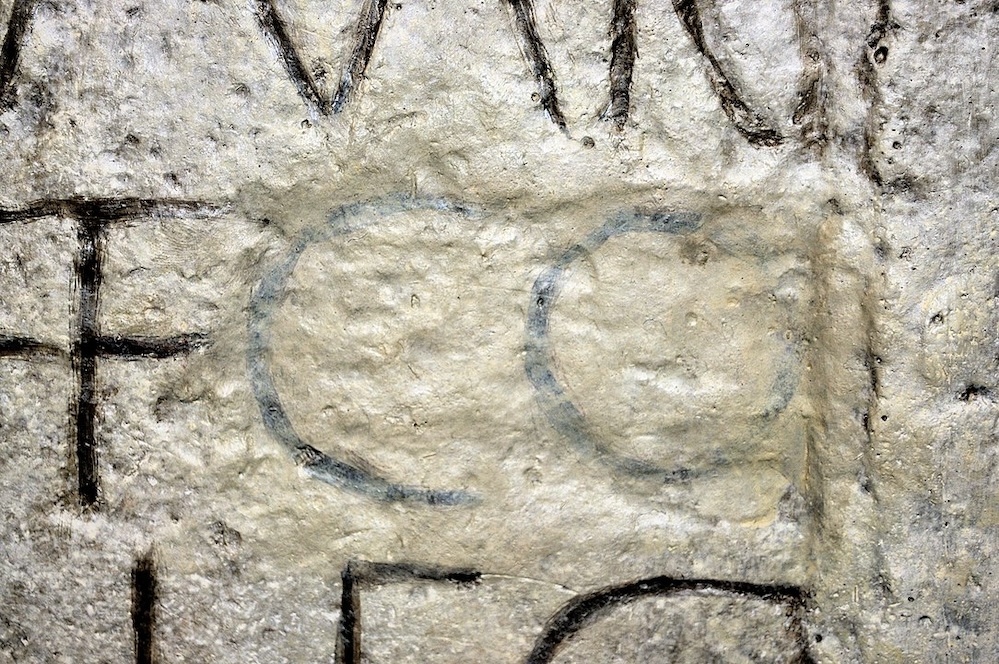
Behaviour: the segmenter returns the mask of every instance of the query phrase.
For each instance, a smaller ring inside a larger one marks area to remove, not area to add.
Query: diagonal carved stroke
[[[707,45],[704,35],[702,20],[695,0],[673,0],[674,9],[681,22],[699,50],[711,66],[710,78],[711,84],[719,98],[723,110],[739,132],[753,145],[770,147],[778,145],[783,142],[783,138],[761,115],[754,111],[742,100],[737,91],[724,72],[718,59]]]
[[[322,114],[328,114],[329,105],[323,100],[320,90],[314,78],[301,59],[292,41],[286,24],[281,17],[273,0],[257,0],[257,16],[263,30],[275,43],[287,73],[296,86],[301,96],[316,110]]]
[[[20,54],[27,32],[32,20],[33,11],[37,0],[15,0],[4,38],[0,50],[0,110],[11,106],[14,90],[14,81],[20,59]]]
[[[276,48],[286,71],[298,90],[299,94],[314,111],[322,115],[340,114],[354,94],[371,60],[388,5],[388,0],[365,0],[354,31],[354,46],[344,68],[336,91],[330,99],[325,98],[319,84],[294,45],[288,25],[282,17],[275,0],[256,0],[256,12],[261,28]],[[514,26],[522,51],[539,88],[540,105],[546,114],[563,132],[567,131],[567,124],[559,103],[554,71],[539,33],[531,0],[506,0],[513,11]],[[615,25],[621,24],[621,38],[616,41],[615,60],[612,64],[612,80],[620,81],[614,89],[609,117],[619,118],[622,105],[626,117],[632,65],[634,58],[634,27],[633,14],[634,0],[618,0],[623,18],[619,20],[616,12]]]
[[[368,65],[372,55],[387,5],[387,0],[365,0],[355,33],[355,46],[345,67],[336,93],[332,101],[331,108],[333,113],[340,113],[350,98]]]
[[[292,40],[288,26],[280,14],[274,0],[257,0],[257,16],[264,33],[269,36],[277,49],[287,73],[296,86],[301,97],[320,115],[339,114],[349,101],[370,62],[387,6],[387,0],[365,0],[355,31],[355,45],[343,71],[337,90],[332,99],[327,100],[312,73],[303,61]]]
[[[538,31],[532,0],[507,0],[513,11],[515,27],[523,53],[539,86],[540,104],[547,115],[563,132],[567,131],[567,123],[559,105],[554,71],[549,61],[547,52]]]
[[[623,127],[628,118],[630,109],[630,92],[637,51],[636,36],[637,32],[635,16],[636,0],[614,0],[614,11],[611,29],[612,42],[611,49],[611,60],[609,76],[610,88],[610,102],[602,117],[613,122],[620,128]]]

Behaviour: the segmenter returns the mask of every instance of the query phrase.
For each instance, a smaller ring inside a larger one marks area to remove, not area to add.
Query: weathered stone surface
[[[997,658],[996,377],[999,353],[996,262],[996,3],[820,2],[526,3],[242,1],[83,2],[0,0],[0,500],[0,659],[18,661],[646,662],[651,661],[987,662]]]

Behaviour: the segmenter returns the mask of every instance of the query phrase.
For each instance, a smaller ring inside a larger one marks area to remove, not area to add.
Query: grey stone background
[[[387,6],[370,61],[341,112],[326,109],[352,45],[362,3],[0,0],[0,474],[0,661],[79,662],[525,662],[560,607],[643,579],[711,581],[720,585],[648,593],[599,612],[554,654],[555,662],[992,662],[999,659],[997,567],[997,183],[996,58],[999,6],[994,2],[698,2],[703,50],[669,2],[635,7],[637,51],[625,121],[605,120],[613,49],[611,3],[540,2],[532,9],[557,85],[565,129],[546,110],[518,24],[523,2],[404,1]],[[407,485],[459,491],[475,501],[448,507],[388,500],[343,481],[324,483],[317,457],[290,451],[261,411],[260,359],[299,438],[329,455]],[[552,367],[587,426],[576,436],[532,385],[530,319],[547,305]],[[88,324],[104,336],[95,371],[96,501],[79,491],[81,364]],[[621,234],[571,255],[615,219],[696,214],[696,229]],[[265,15],[276,10],[316,86],[318,104],[291,74]],[[560,264],[558,303],[538,304],[538,283]],[[272,301],[260,289],[296,254],[299,259]],[[100,246],[100,283],[86,279],[88,237]],[[356,654],[345,643],[343,607],[355,608]],[[782,140],[749,141],[746,116]],[[746,106],[743,113],[721,92],[720,70]],[[173,338],[179,352],[148,351]]]

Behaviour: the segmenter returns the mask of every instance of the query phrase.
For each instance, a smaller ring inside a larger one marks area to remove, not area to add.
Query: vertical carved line
[[[473,569],[446,568],[412,563],[382,563],[359,560],[352,560],[347,563],[342,572],[341,616],[337,646],[336,664],[361,664],[361,589],[387,584],[415,580],[443,581],[464,585],[480,583],[482,575]]]
[[[713,88],[718,96],[723,110],[739,132],[753,145],[773,147],[782,143],[783,138],[776,129],[770,127],[763,117],[751,109],[740,97],[737,91],[724,72],[717,58],[708,46],[704,37],[702,20],[695,0],[673,0],[674,10],[699,50],[711,66],[710,80]]]
[[[319,88],[312,75],[299,56],[289,34],[287,26],[281,17],[273,0],[257,0],[257,16],[263,30],[274,42],[278,50],[285,68],[288,74],[296,86],[301,96],[321,114],[329,114],[328,105],[324,101]]]
[[[99,323],[99,294],[102,277],[106,223],[130,219],[134,217],[171,215],[190,218],[214,218],[228,207],[186,200],[121,198],[117,199],[74,197],[75,198],[36,201],[20,209],[0,209],[0,224],[58,216],[74,219],[77,224],[77,251],[74,263],[74,281],[76,292],[76,311],[72,317],[75,336],[70,345],[69,356],[73,374],[74,393],[69,405],[69,437],[75,444],[79,502],[83,508],[97,508],[99,496],[99,458],[95,432],[97,405],[97,363],[99,358],[109,356],[133,359],[140,357],[161,358],[190,351],[207,345],[208,339],[202,334],[183,334],[165,338],[102,336]],[[60,347],[28,338],[0,335],[0,356],[32,354],[58,356],[64,353]]]
[[[826,106],[827,94],[824,83],[824,78],[826,69],[821,41],[818,32],[815,0],[794,0],[793,5],[796,28],[800,43],[802,62],[802,71],[797,90],[797,103],[792,114],[792,123],[801,127],[801,139],[806,147],[815,148],[821,153],[828,142],[828,122]]]
[[[356,30],[356,39],[355,46],[345,67],[331,106],[334,114],[340,113],[348,101],[363,75],[370,61],[387,5],[387,0],[366,0],[361,13]]]
[[[21,50],[27,30],[30,25],[36,0],[15,0],[2,45],[0,45],[0,109],[8,107],[12,104],[14,91],[14,79],[19,63]]]
[[[524,55],[539,86],[540,104],[551,120],[563,131],[567,132],[567,124],[559,105],[555,75],[542,40],[538,32],[533,6],[530,0],[507,0],[513,10],[516,30]]]
[[[96,404],[96,362],[94,356],[77,358],[78,396],[75,409],[76,433],[76,445],[78,472],[78,487],[80,503],[84,507],[94,507],[98,499],[98,457],[95,436]]]
[[[341,617],[338,644],[337,664],[360,664],[360,657],[361,638],[360,629],[360,603],[359,590],[356,586],[360,580],[354,572],[352,562],[348,562],[342,572]]]
[[[155,565],[150,553],[136,561],[132,571],[132,621],[134,634],[135,656],[136,664],[152,664],[156,661],[154,646],[154,635],[156,616],[157,583]]]
[[[624,126],[628,118],[630,110],[630,93],[634,64],[637,56],[635,11],[636,7],[636,0],[614,0],[614,12],[611,33],[612,39],[610,73],[610,103],[604,114],[605,118],[614,122],[619,128]]]
[[[884,179],[874,160],[873,153],[876,147],[877,135],[880,125],[882,99],[876,67],[887,59],[888,49],[884,43],[899,26],[892,18],[890,0],[878,0],[878,11],[875,21],[872,25],[856,68],[859,83],[863,97],[869,103],[864,133],[864,144],[861,150],[859,161],[860,170],[879,188],[884,186]]]
[[[101,267],[102,241],[99,222],[88,219],[80,219],[78,231],[79,253],[77,277],[79,292],[77,321],[78,337],[71,348],[71,362],[76,375],[77,391],[73,412],[73,425],[75,429],[79,499],[83,507],[93,507],[98,501],[98,456],[95,437],[96,401],[96,367],[98,328],[99,289],[101,280]]]

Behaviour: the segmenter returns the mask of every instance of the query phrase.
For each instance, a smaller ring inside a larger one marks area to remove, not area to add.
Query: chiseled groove
[[[868,103],[868,109],[864,132],[864,142],[859,155],[859,168],[875,186],[882,189],[885,185],[884,178],[874,159],[874,155],[879,127],[882,99],[876,67],[876,57],[877,49],[884,48],[881,42],[899,27],[892,19],[890,0],[879,0],[878,11],[875,21],[872,25],[862,52],[856,67],[856,71],[862,95]]]
[[[107,224],[148,217],[212,218],[224,213],[227,207],[180,199],[105,198],[75,197],[64,199],[34,201],[18,209],[0,209],[0,223],[28,222],[49,216],[73,218],[78,222],[76,276],[78,291],[76,326],[77,337],[71,346],[69,355],[75,378],[75,394],[70,411],[71,428],[74,432],[79,500],[83,508],[96,508],[99,496],[98,467],[98,450],[95,437],[95,423],[97,411],[97,362],[100,357],[118,356],[127,359],[142,357],[160,358],[189,351],[206,343],[203,335],[180,335],[164,339],[128,338],[101,335],[98,318],[99,292],[103,274],[104,229]],[[28,339],[0,336],[0,355],[57,350]]]
[[[132,607],[131,611],[134,637],[135,655],[136,664],[153,664],[155,660],[154,634],[156,621],[156,604],[158,591],[155,565],[151,555],[146,555],[136,561],[132,571]]]
[[[57,345],[44,342],[28,337],[0,334],[0,357],[32,356],[36,355],[47,356],[66,356],[63,348]]]
[[[658,576],[597,590],[571,599],[549,618],[526,660],[526,664],[550,664],[564,643],[606,611],[647,597],[664,597],[686,593],[698,593],[706,595],[727,595],[761,600],[785,606],[787,610],[786,632],[798,648],[796,664],[814,664],[803,622],[807,593],[796,586],[701,578],[688,579],[666,576]],[[359,664],[361,660],[362,627],[361,622],[361,594],[364,589],[394,583],[418,580],[445,582],[462,585],[473,585],[481,582],[482,574],[473,569],[454,569],[411,563],[380,563],[352,560],[342,570],[341,616],[336,658],[337,664]]]
[[[192,333],[163,338],[129,337],[99,335],[93,339],[94,352],[103,356],[110,356],[128,359],[151,358],[161,359],[179,354],[187,353],[207,345],[208,340],[206,335],[199,333]]]
[[[275,5],[275,0],[257,0],[257,16],[263,30],[274,42],[278,50],[285,68],[288,74],[296,86],[301,96],[317,111],[322,114],[328,114],[330,110],[328,104],[324,101],[319,87],[310,72],[301,59],[291,39],[288,28]]]
[[[350,57],[344,69],[338,88],[332,101],[331,108],[334,114],[340,113],[348,102],[361,79],[370,61],[387,6],[387,0],[365,0],[355,33],[356,37],[355,45]]]
[[[102,275],[103,238],[100,229],[100,221],[89,216],[80,220],[78,231],[78,248],[77,276],[79,295],[77,318],[78,341],[72,345],[71,360],[76,379],[76,396],[72,417],[76,440],[78,488],[81,505],[86,508],[96,506],[98,499],[98,469],[97,448],[95,436],[96,404],[96,354],[93,347],[93,341],[99,334],[97,317],[99,306],[99,291]]]
[[[753,145],[770,147],[778,145],[783,142],[783,138],[776,129],[769,126],[763,117],[754,111],[742,100],[737,91],[724,72],[717,58],[708,46],[704,37],[702,20],[695,0],[673,0],[674,10],[699,50],[711,66],[711,84],[719,98],[723,110],[740,133]]]
[[[481,579],[482,574],[473,569],[463,568],[445,568],[417,563],[401,562],[396,563],[376,562],[355,560],[349,563],[346,570],[358,584],[371,585],[383,585],[389,583],[417,580],[444,581],[461,584],[471,584],[478,583]]]
[[[810,74],[807,72],[802,76],[797,93],[798,101],[792,115],[792,123],[799,126],[809,114],[813,112],[816,108],[818,101],[819,86],[820,80],[818,74]]]
[[[378,586],[393,583],[417,580],[438,581],[464,585],[478,583],[481,579],[481,573],[471,569],[452,569],[414,563],[381,563],[357,560],[348,561],[341,574],[342,587],[341,600],[341,616],[337,646],[337,664],[361,664],[361,607],[360,594],[364,587]]]
[[[719,593],[754,598],[787,605],[791,613],[787,626],[788,631],[800,648],[797,664],[812,664],[814,661],[808,651],[808,644],[801,619],[804,606],[805,595],[801,589],[789,586],[756,584],[745,582],[708,579],[688,579],[660,576],[600,590],[573,598],[550,618],[527,659],[525,664],[548,664],[553,661],[562,644],[587,625],[596,617],[608,609],[650,596],[667,596],[686,592]]]
[[[0,50],[0,109],[8,108],[13,102],[14,90],[14,81],[20,59],[20,55],[25,37],[32,20],[32,16],[36,0],[15,0],[12,9],[6,32]]]
[[[539,88],[540,104],[548,116],[563,132],[567,132],[567,123],[559,105],[555,75],[542,40],[539,34],[531,0],[507,0],[514,11],[515,27],[525,56],[538,83]]]
[[[794,0],[792,4],[796,30],[800,40],[800,52],[802,60],[802,70],[796,88],[797,103],[792,113],[792,124],[800,127],[800,138],[806,147],[816,149],[820,155],[828,143],[827,94],[824,83],[826,65],[822,51],[822,44],[818,34],[815,0]]]
[[[347,563],[341,574],[342,589],[341,594],[341,614],[337,644],[336,664],[359,664],[361,639],[360,628],[360,593],[356,586],[356,580],[351,561]]]
[[[101,198],[73,197],[74,198],[32,201],[22,207],[11,209],[0,208],[0,224],[35,220],[50,216],[66,217],[83,221],[114,222],[149,216],[160,217],[172,216],[180,218],[212,218],[220,215],[228,209],[228,205],[207,204],[202,202],[184,199]]]
[[[609,80],[610,84],[610,102],[603,117],[614,122],[619,128],[624,126],[628,118],[630,109],[630,92],[637,49],[636,43],[635,0],[614,0],[614,13],[611,32],[612,38]]]

